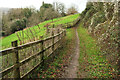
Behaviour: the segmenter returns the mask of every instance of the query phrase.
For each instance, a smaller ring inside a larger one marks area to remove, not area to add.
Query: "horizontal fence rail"
[[[10,48],[0,51],[0,59],[2,59],[2,67],[0,72],[1,78],[23,78],[25,77],[36,68],[41,64],[42,65],[41,63],[44,63],[44,60],[48,57],[60,46],[61,42],[61,41],[64,37],[66,34],[66,33],[65,29],[64,29],[59,30],[58,28],[57,33],[58,34],[54,34],[54,31],[52,31],[52,35],[50,37],[40,40],[32,42],[27,43],[23,45],[18,46],[18,41],[16,41],[12,42],[12,48]]]
[[[80,20],[80,17],[79,17],[73,21],[65,23],[66,24],[59,24],[55,26],[58,26],[59,28],[59,26],[66,29],[66,28],[70,28],[75,26]],[[51,26],[52,26],[52,25],[51,24]],[[49,31],[49,30],[48,29],[48,31]]]
[[[39,40],[31,42],[21,45],[18,46],[18,41],[15,41],[10,44],[12,44],[12,48],[10,48],[0,51],[0,60],[2,60],[2,65],[0,69],[1,70],[0,72],[0,76],[1,74],[0,78],[23,78],[25,77],[40,65],[44,66],[44,60],[48,57],[53,53],[55,52],[55,51],[60,45],[66,34],[66,30],[64,29],[60,29],[54,30],[54,27],[50,29],[51,31],[52,30],[51,36],[44,39]],[[74,26],[75,25],[80,21],[80,17],[77,18],[77,19],[73,21],[68,23],[62,24],[57,25],[57,27],[69,28]],[[46,32],[49,32],[49,30],[48,31]]]
[[[80,20],[80,17],[77,18],[77,19],[71,22],[69,22],[64,25],[63,26],[63,27],[68,28],[74,27]]]

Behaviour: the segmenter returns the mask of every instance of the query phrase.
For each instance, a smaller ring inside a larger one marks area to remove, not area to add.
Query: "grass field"
[[[117,71],[116,70],[115,66],[111,65],[107,59],[106,60],[106,56],[103,56],[99,49],[99,48],[96,44],[96,40],[90,36],[88,32],[87,33],[87,29],[83,28],[83,27],[82,23],[79,27],[78,31],[80,42],[80,54],[79,61],[80,65],[79,69],[80,71],[78,73],[79,78],[80,76],[81,78],[80,74],[81,76],[81,73],[86,74],[87,77],[88,77],[87,75],[89,75],[90,78],[108,78],[115,77]],[[83,73],[86,72],[88,73]]]
[[[18,31],[17,33],[21,34],[21,37],[23,35],[25,40],[27,38],[29,37],[26,35],[29,35],[31,39],[33,36],[33,35],[38,37],[42,36],[46,36],[45,32],[46,34],[46,28],[44,26],[45,24],[50,23],[52,24],[50,25],[55,24],[56,25],[63,24],[74,21],[74,20],[78,18],[79,14],[74,14],[76,15],[71,15],[64,17],[53,19],[53,23],[52,20],[50,20],[43,22],[39,24],[38,24],[40,28],[39,30],[38,26],[30,27],[29,29],[34,33],[32,33],[27,29],[29,28],[24,29],[23,32],[25,34],[22,34],[22,31]],[[2,40],[2,44],[1,42],[0,45],[2,46],[2,50],[3,49],[11,47],[11,42],[17,40],[18,40],[19,43],[19,40],[16,34],[14,33],[10,35],[6,37],[5,36]]]

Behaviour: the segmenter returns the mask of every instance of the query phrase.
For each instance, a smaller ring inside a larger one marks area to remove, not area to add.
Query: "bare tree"
[[[55,12],[53,8],[48,8],[47,10],[46,8],[43,19],[46,20],[47,20],[59,17],[61,16],[56,10]]]
[[[69,9],[68,7],[67,13],[68,15],[78,13],[77,7],[74,5],[72,5]]]
[[[63,16],[65,16],[65,5],[63,3],[59,2],[53,2],[53,6],[54,10],[61,14]]]

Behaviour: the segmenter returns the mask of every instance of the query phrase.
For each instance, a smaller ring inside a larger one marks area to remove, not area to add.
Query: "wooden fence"
[[[80,21],[80,17],[77,18],[77,19],[71,22],[65,23],[66,24],[61,24],[59,25],[65,28],[69,28],[73,27]]]
[[[54,26],[60,27],[59,26],[65,29],[68,28],[74,27],[80,20],[80,17],[79,17],[73,21],[64,23],[65,24],[60,24]],[[52,28],[52,25],[51,26]]]
[[[22,45],[18,46],[18,41],[15,41],[10,44],[12,44],[12,48],[11,48],[4,50],[1,51],[0,59],[2,59],[2,65],[0,69],[2,70],[0,72],[1,78],[23,78],[25,77],[32,71],[36,68],[42,63],[43,63],[42,65],[44,65],[44,64],[44,60],[54,52],[60,45],[62,40],[66,34],[66,33],[65,29],[57,29],[57,34],[54,34],[54,31],[52,31],[52,35],[49,37],[45,39],[40,40],[32,42]]]
[[[15,41],[10,44],[12,44],[12,48],[9,48],[5,50],[0,51],[0,59],[2,63],[0,63],[2,66],[0,68],[0,77],[3,78],[22,78],[26,77],[26,76],[40,65],[40,64],[44,66],[44,61],[44,60],[52,54],[60,45],[62,41],[62,40],[66,34],[66,33],[65,29],[61,29],[61,30],[58,28],[57,31],[56,30],[52,29],[54,30],[50,29],[53,30],[49,32],[52,32],[50,37],[44,39],[31,42],[27,43],[23,45],[19,45],[18,47],[18,41]],[[64,24],[60,24],[56,26],[59,27],[59,26],[64,28],[68,28],[72,27],[77,24],[80,20],[80,18],[78,18],[72,22],[71,22]],[[57,32],[55,34],[55,30]],[[42,62],[43,64],[41,64]]]

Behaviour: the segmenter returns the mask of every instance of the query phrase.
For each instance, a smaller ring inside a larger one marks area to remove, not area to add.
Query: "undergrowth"
[[[91,78],[113,78],[117,76],[116,72],[117,73],[118,72],[116,67],[110,64],[111,63],[107,60],[106,56],[102,56],[100,51],[99,46],[96,45],[96,40],[90,36],[87,30],[88,29],[83,28],[83,27],[82,23],[81,23],[78,29],[78,31],[80,42],[80,54],[79,61],[80,65],[79,69],[80,71],[78,73],[79,78],[80,78],[82,74],[81,71],[82,69],[83,73],[86,72],[87,72],[87,76],[84,77]]]

